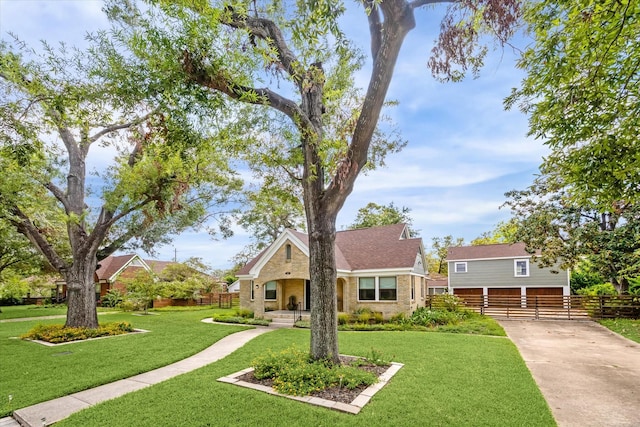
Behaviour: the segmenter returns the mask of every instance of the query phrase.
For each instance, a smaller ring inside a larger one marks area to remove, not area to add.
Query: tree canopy
[[[407,224],[412,235],[417,235],[417,231],[412,229],[412,219],[409,214],[411,210],[407,207],[397,208],[392,201],[389,205],[381,205],[371,202],[364,207],[359,209],[355,221],[348,227],[352,229],[367,228],[372,227],[402,223]]]
[[[523,53],[519,66],[528,73],[521,85],[507,100],[507,106],[517,105],[530,116],[530,134],[543,140],[551,149],[551,154],[545,159],[541,169],[549,180],[554,179],[579,206],[595,204],[603,211],[611,211],[619,201],[636,204],[640,201],[640,147],[637,142],[640,110],[640,48],[637,37],[640,32],[640,3],[633,0],[605,0],[596,2],[584,0],[565,2],[545,0],[526,3],[524,16],[535,42]]]
[[[141,248],[150,251],[157,242],[167,241],[169,234],[197,224],[209,206],[224,202],[240,184],[228,166],[227,144],[231,144],[230,131],[225,125],[224,110],[220,102],[199,103],[193,102],[211,96],[177,83],[168,69],[151,72],[103,35],[97,35],[88,51],[78,51],[62,45],[58,50],[46,45],[38,52],[17,41],[13,44],[0,43],[0,89],[5,95],[0,102],[0,166],[4,171],[0,180],[0,219],[28,238],[65,280],[68,288],[67,326],[97,327],[93,278],[97,261],[122,248]],[[90,155],[100,147],[100,160]]]
[[[548,186],[542,175],[526,190],[507,192],[509,199],[505,205],[510,207],[518,225],[515,237],[526,244],[528,248],[541,250],[541,257],[535,259],[544,266],[551,266],[560,261],[562,268],[574,267],[583,260],[587,261],[591,268],[612,282],[619,292],[627,291],[629,278],[637,277],[640,273],[640,259],[637,254],[640,249],[640,209],[632,204],[618,204],[615,210],[603,213],[597,207],[596,203],[589,205],[580,205],[565,191]]]

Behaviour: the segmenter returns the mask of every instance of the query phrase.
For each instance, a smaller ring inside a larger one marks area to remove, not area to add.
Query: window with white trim
[[[254,282],[252,279],[250,282],[250,300],[252,300],[253,301],[255,297],[254,292]]]
[[[454,267],[454,272],[457,273],[466,273],[467,271],[467,262],[455,262]]]
[[[361,301],[365,301],[370,300],[372,301],[376,299],[375,294],[376,294],[375,277],[359,277],[358,294],[358,299]]]
[[[384,301],[393,301],[397,300],[397,286],[396,277],[379,277],[379,300]]]
[[[264,299],[267,300],[276,300],[277,296],[277,285],[275,281],[269,281],[264,284]]]
[[[411,300],[415,300],[415,276],[412,275],[411,278]]]
[[[529,260],[527,259],[518,259],[514,260],[514,273],[516,277],[528,277],[529,275]]]
[[[397,285],[396,276],[392,277],[360,277],[358,280],[358,301],[397,301]]]
[[[287,244],[285,248],[286,258],[286,262],[291,262],[292,254],[292,249],[291,244]]]

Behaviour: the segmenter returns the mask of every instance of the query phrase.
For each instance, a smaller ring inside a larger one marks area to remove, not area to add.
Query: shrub
[[[420,307],[412,314],[411,319],[412,323],[423,326],[428,326],[450,324],[457,323],[462,317],[460,314],[453,311],[439,310],[433,310],[426,307]]]
[[[213,320],[217,322],[229,323],[240,324],[246,324],[264,326],[269,326],[270,322],[269,320],[249,318],[249,317],[234,316],[224,315],[213,315]]]
[[[106,336],[111,336],[125,334],[134,330],[131,324],[127,322],[113,322],[111,323],[101,324],[97,329],[65,327],[64,325],[37,325],[27,333],[21,336],[22,339],[40,340],[52,343],[58,343],[81,340]]]
[[[254,312],[248,309],[235,309],[234,311],[237,317],[248,318],[254,318]]]
[[[603,284],[598,284],[586,287],[578,290],[576,294],[589,296],[612,295],[617,295],[618,293],[614,287],[611,283],[601,283]]]
[[[344,325],[348,323],[350,319],[350,316],[346,313],[339,313],[337,318],[339,326],[340,325]]]
[[[123,292],[118,289],[114,288],[115,289],[109,289],[106,294],[102,298],[102,307],[117,307],[123,300],[124,296]]]
[[[273,387],[279,392],[292,395],[302,396],[331,387],[337,386],[353,389],[361,385],[369,386],[378,380],[375,375],[352,366],[335,365],[328,361],[313,361],[306,352],[293,348],[288,348],[279,353],[270,352],[253,360],[254,376],[258,379],[264,379],[269,378],[273,379]]]
[[[363,312],[358,314],[357,315],[357,321],[361,323],[369,323],[369,320],[372,319],[373,315],[371,312]]]
[[[464,309],[464,304],[462,300],[458,297],[454,295],[450,294],[441,294],[437,295],[434,295],[431,300],[431,308],[435,310],[442,310],[452,312],[457,312]]]

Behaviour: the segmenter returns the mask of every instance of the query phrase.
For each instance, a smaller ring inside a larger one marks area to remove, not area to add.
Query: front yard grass
[[[217,378],[228,375],[250,366],[255,358],[269,350],[281,351],[293,345],[306,352],[309,346],[309,330],[279,329],[257,337],[229,356],[208,366],[80,412],[61,422],[56,426],[172,426],[176,425],[195,426],[273,426],[290,425],[313,426],[402,426],[412,425],[453,426],[552,426],[556,424],[547,405],[514,345],[507,338],[443,333],[405,332],[339,332],[340,348],[343,354],[366,356],[374,350],[405,365],[359,414],[354,416],[219,382]],[[178,345],[171,339],[168,348]],[[225,326],[209,325],[214,330]]]
[[[135,313],[118,313],[109,315],[108,322],[129,322],[136,328],[151,331],[143,334],[133,334],[92,341],[80,342],[52,347],[48,347],[32,342],[24,341],[17,338],[39,324],[62,324],[65,319],[43,319],[31,321],[2,323],[0,327],[0,417],[8,415],[13,410],[148,371],[181,360],[202,350],[227,335],[248,328],[241,326],[212,325],[199,322],[204,318],[210,317],[216,312],[233,312],[229,310],[208,309],[188,312],[163,312],[157,315],[140,316]]]
[[[599,323],[611,330],[627,338],[636,342],[640,343],[640,319],[625,319],[620,318],[616,319],[608,319],[600,320]]]
[[[0,320],[22,318],[38,317],[56,315],[66,315],[67,311],[66,305],[52,305],[48,306],[36,305],[19,305],[17,306],[4,306],[0,307]]]

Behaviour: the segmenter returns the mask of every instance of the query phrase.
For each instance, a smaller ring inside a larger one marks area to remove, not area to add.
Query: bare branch
[[[43,184],[45,188],[47,188],[56,198],[56,199],[62,203],[65,209],[66,213],[69,213],[71,210],[68,199],[64,191],[57,186],[51,182],[48,182]]]
[[[141,123],[143,122],[153,115],[156,112],[152,112],[144,116],[140,117],[135,120],[126,123],[116,124],[109,125],[107,126],[97,133],[89,137],[89,142],[93,143],[106,134],[117,131],[122,129],[126,129]]]
[[[19,232],[29,239],[40,251],[50,263],[53,266],[59,271],[68,270],[68,266],[56,252],[55,250],[42,235],[38,229],[24,212],[15,204],[10,204],[9,210],[13,216],[17,217],[19,219],[8,219],[16,228],[18,232]]]
[[[380,12],[374,0],[365,0],[365,6],[369,23],[369,27],[371,40],[371,51],[373,61],[377,57],[380,47],[382,43],[382,25],[380,17]]]
[[[217,75],[212,76],[197,62],[190,52],[185,50],[183,54],[183,67],[185,71],[191,78],[194,82],[214,90],[225,94],[233,99],[240,100],[257,105],[267,105],[285,114],[304,129],[313,129],[313,126],[299,106],[295,102],[276,93],[267,88],[253,88],[237,84],[229,80],[218,71]]]
[[[275,47],[278,54],[278,58],[284,69],[295,81],[299,83],[303,77],[294,65],[298,63],[297,58],[289,48],[281,31],[273,21],[263,18],[246,16],[233,12],[229,21],[225,22],[225,24],[234,28],[247,30],[253,36],[263,40],[274,47]]]

